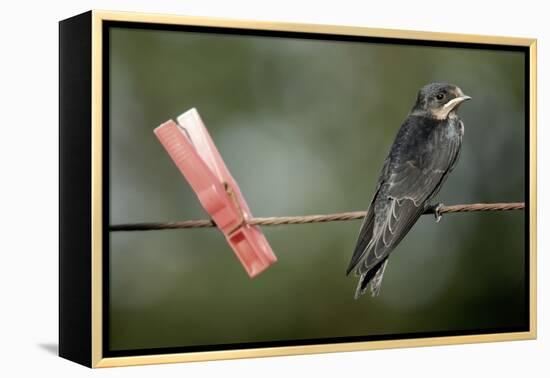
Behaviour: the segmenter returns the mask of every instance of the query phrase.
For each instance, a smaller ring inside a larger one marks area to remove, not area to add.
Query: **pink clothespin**
[[[248,224],[247,220],[253,216],[235,180],[231,175],[213,142],[196,109],[193,108],[179,116],[176,123],[172,120],[167,121],[154,130],[156,135],[174,162],[197,195],[201,204],[224,235],[250,277],[254,277],[274,263],[277,259],[265,237],[259,227]]]

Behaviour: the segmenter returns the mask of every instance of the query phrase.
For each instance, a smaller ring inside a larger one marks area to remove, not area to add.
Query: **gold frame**
[[[92,199],[92,367],[105,367],[196,361],[305,354],[393,348],[536,339],[536,219],[536,155],[536,39],[508,37],[459,34],[329,25],[264,22],[256,21],[167,15],[101,11],[93,10],[92,16]],[[530,102],[529,106],[530,122],[530,246],[530,331],[522,332],[409,339],[385,341],[351,342],[345,343],[279,347],[169,354],[103,358],[102,349],[102,200],[102,41],[102,21],[121,21],[181,25],[212,26],[248,29],[282,31],[293,31],[328,34],[366,36],[420,40],[508,45],[528,47],[530,60]]]

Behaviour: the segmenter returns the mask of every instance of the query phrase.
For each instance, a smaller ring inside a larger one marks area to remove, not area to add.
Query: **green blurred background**
[[[270,216],[341,212],[367,209],[380,167],[399,127],[412,106],[419,88],[428,82],[443,81],[458,85],[474,99],[459,109],[466,127],[461,160],[437,199],[445,204],[520,201],[524,200],[524,54],[519,52],[309,40],[116,28],[110,28],[110,224],[207,218],[194,194],[152,132],[161,123],[196,106],[255,215]],[[524,215],[522,211],[499,213],[450,214],[437,225],[432,217],[424,215],[391,256],[379,297],[352,299],[357,280],[344,274],[356,241],[360,221],[262,228],[280,261],[256,278],[250,280],[219,231],[213,229],[110,233],[110,349],[118,350],[438,331],[492,330],[525,325]]]

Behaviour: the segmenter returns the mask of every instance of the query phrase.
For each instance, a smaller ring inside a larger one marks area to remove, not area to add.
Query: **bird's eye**
[[[436,95],[436,97],[438,100],[442,100],[444,98],[444,94],[442,93],[440,93]]]

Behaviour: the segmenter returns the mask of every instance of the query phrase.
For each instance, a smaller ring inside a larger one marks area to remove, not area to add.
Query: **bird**
[[[383,276],[391,253],[404,238],[421,215],[427,210],[432,210],[438,223],[441,218],[442,203],[432,204],[433,200],[456,165],[460,154],[464,132],[464,124],[457,114],[457,110],[463,102],[471,99],[458,86],[446,83],[430,83],[420,89],[413,107],[398,131],[393,143],[380,171],[375,191],[361,226],[355,248],[346,271],[347,276],[353,271],[359,279],[355,293],[355,299],[366,293],[369,282],[371,295],[375,297],[379,295]]]

